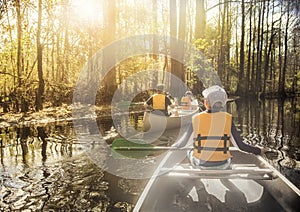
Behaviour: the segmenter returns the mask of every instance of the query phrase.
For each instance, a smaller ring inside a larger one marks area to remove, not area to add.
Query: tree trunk
[[[64,55],[63,64],[62,78],[62,82],[67,83],[69,83],[68,77],[69,69],[69,53],[70,55],[69,46],[69,20],[68,22],[69,17],[68,16],[65,20],[65,31],[64,36],[65,34],[64,41]]]
[[[221,33],[220,44],[220,48],[218,64],[218,74],[221,80],[222,79],[223,79],[225,68],[225,33],[226,17],[226,13],[228,4],[228,0],[225,0],[224,3],[222,16]]]
[[[262,59],[263,53],[262,55],[263,50],[262,47],[263,47],[264,35],[264,26],[265,20],[264,22],[265,12],[265,0],[264,0],[260,3],[262,4],[261,23],[260,44],[259,43],[260,49],[258,57],[258,64],[259,64],[257,80],[258,80],[258,89],[259,95],[261,94],[262,90]],[[267,43],[267,40],[266,41]]]
[[[251,62],[253,63],[253,61],[251,61],[251,56],[252,38],[252,11],[253,9],[252,0],[251,0],[250,4],[249,21],[249,36],[248,47],[247,64],[246,76],[245,85],[246,91],[249,92],[250,73],[251,71]]]
[[[281,74],[281,78],[279,82],[279,95],[280,93],[281,97],[285,97],[286,95],[285,88],[285,84],[287,69],[287,64],[288,46],[288,40],[289,32],[288,34],[289,29],[290,13],[290,1],[288,1],[287,4],[287,13],[286,22],[284,42],[284,58],[282,70]]]
[[[258,22],[257,27],[258,25],[257,32],[257,46],[256,65],[256,73],[255,90],[255,94],[258,95],[260,91],[261,85],[260,87],[261,81],[260,83],[261,77],[261,65],[260,61],[261,55],[261,35],[262,37],[261,33],[262,17],[263,15],[261,10],[262,10],[260,3],[259,2],[258,11]]]
[[[5,11],[8,24],[9,28],[8,31],[9,29],[9,34],[10,42],[13,43],[12,28],[10,21],[10,16],[8,10],[7,0],[5,0],[3,1],[4,11]],[[16,87],[17,79],[18,76],[16,74],[15,64],[14,55],[13,49],[11,49],[10,52],[10,59],[12,68],[13,80],[13,87]]]
[[[44,83],[42,65],[42,47],[43,49],[41,42],[41,27],[42,9],[42,0],[39,0],[38,3],[38,16],[37,35],[37,49],[38,75],[39,84],[37,93],[36,98],[36,110],[38,111],[43,109],[43,103],[44,87]]]
[[[239,73],[239,79],[238,88],[237,90],[238,94],[244,96],[246,93],[245,82],[244,75],[244,71],[245,57],[244,53],[245,35],[245,5],[244,0],[242,0],[241,7],[242,16],[241,29],[241,33],[240,50],[240,56]]]
[[[154,35],[158,34],[158,11],[157,11],[158,9],[157,0],[152,0],[153,10],[153,33]],[[158,40],[157,40],[156,36],[154,36],[153,41],[153,50],[154,52],[158,52],[158,48],[159,48],[158,44]],[[153,55],[154,60],[157,61],[158,59],[158,55]]]
[[[235,22],[236,22],[235,25],[235,44],[236,42],[235,49],[235,59],[236,69],[240,68],[239,67],[239,41],[240,43],[238,34],[239,30],[239,21],[236,17]],[[238,83],[239,80],[237,78],[236,82]]]
[[[253,25],[254,23],[253,29],[253,33],[252,50],[251,59],[252,63],[251,68],[251,79],[250,84],[251,82],[251,87],[250,91],[253,93],[255,93],[256,74],[255,65],[256,65],[255,60],[255,55],[257,50],[256,49],[256,33],[255,33],[257,29],[256,22],[256,7],[254,7],[253,10]],[[257,4],[256,0],[254,3],[255,4]]]
[[[185,50],[184,48],[184,44],[186,37],[186,1],[184,0],[180,0],[180,11],[179,24],[179,28],[178,37],[181,42],[180,43],[179,47],[180,51],[177,53],[179,53],[179,57],[181,61],[179,61],[178,68],[178,72],[176,75],[183,81],[185,81],[185,73],[184,64],[182,64],[182,63],[184,59]]]
[[[16,0],[16,4],[17,18],[17,70],[18,82],[18,86],[21,87],[22,81],[21,81],[23,65],[22,62],[22,26],[21,6],[21,2],[20,0]]]
[[[201,38],[203,38],[205,33],[206,21],[206,15],[204,5],[204,0],[196,0],[196,12],[195,29],[195,40]]]
[[[61,60],[61,77],[60,81],[64,83],[68,83],[68,78],[69,60],[69,20],[70,17],[69,12],[69,0],[65,0],[63,1],[64,5],[64,17],[65,15],[63,22],[64,35],[63,54]]]
[[[170,43],[171,55],[171,72],[172,76],[174,76],[175,76],[184,82],[185,80],[185,74],[184,67],[182,63],[184,55],[184,46],[183,41],[185,41],[186,23],[186,1],[184,0],[180,0],[180,5],[179,28],[179,34],[177,31],[177,16],[173,14],[177,14],[177,6],[176,1],[170,1],[170,34],[172,38]],[[171,85],[171,89],[170,89],[174,96],[175,93],[177,98],[179,95],[183,95],[184,93],[176,81],[173,77],[172,77]],[[179,58],[180,61],[175,60],[175,58]],[[176,42],[176,38],[177,39],[181,40],[178,42]]]
[[[226,21],[226,44],[225,48],[226,54],[224,76],[222,85],[226,88],[227,91],[230,87],[228,86],[229,82],[229,76],[231,76],[230,69],[226,67],[229,67],[231,58],[230,55],[230,50],[231,42],[230,44],[231,38],[232,23],[231,16],[232,18],[230,11],[230,2],[228,2],[226,8],[227,8],[226,11],[227,16]]]
[[[278,36],[278,44],[279,42],[278,49],[278,56],[279,68],[278,66],[279,72],[279,76],[278,88],[278,93],[280,96],[284,90],[283,72],[282,63],[282,44],[281,46],[282,39],[281,41],[282,35],[282,28],[281,30],[282,24],[282,14],[279,23]],[[281,15],[283,11],[282,5],[280,5],[280,9],[281,13]]]
[[[169,1],[170,5],[170,35],[175,38],[177,38],[177,6],[176,1],[169,0],[171,1]]]
[[[103,31],[103,45],[107,45],[114,41],[116,38],[116,2],[115,0],[111,0],[109,1],[103,1],[103,17],[104,23],[106,23],[105,27]],[[108,103],[112,100],[113,94],[117,88],[116,77],[116,69],[114,66],[111,70],[107,70],[112,67],[107,67],[108,61],[114,61],[115,59],[113,53],[111,53],[103,52],[103,68],[107,73],[103,81],[104,87],[104,96],[103,100],[107,103]]]
[[[270,53],[270,49],[272,45],[273,39],[272,33],[273,33],[272,29],[271,28],[271,33],[270,42],[269,39],[269,20],[269,0],[267,4],[266,18],[267,28],[265,41],[264,54],[264,75],[263,84],[262,93],[265,97],[267,88],[266,89],[267,83],[267,77],[269,62]]]

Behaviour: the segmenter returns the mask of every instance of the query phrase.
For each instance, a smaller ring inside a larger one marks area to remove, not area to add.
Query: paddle
[[[114,152],[130,158],[143,158],[156,152],[162,151],[166,151],[170,150],[175,151],[186,151],[192,149],[190,148],[180,148],[172,146],[168,147],[169,146],[157,146],[147,143],[146,143],[142,140],[134,140],[130,141],[123,138],[118,138],[113,141],[111,146],[113,151]]]
[[[180,148],[174,147],[160,146],[144,147],[140,146],[142,147],[134,147],[136,146],[128,147],[124,146],[122,147],[117,147],[113,148],[114,150],[129,151],[133,150],[140,151],[156,151],[171,150],[176,151],[189,150],[192,148]]]
[[[179,148],[180,147],[170,146],[171,147],[165,146],[157,146],[147,143],[142,140],[134,140],[130,141],[123,138],[116,138],[111,145],[113,152],[117,153],[126,157],[133,158],[143,158],[156,152],[163,151],[170,151],[168,150],[175,151],[187,151],[191,149],[191,147]],[[265,156],[268,158],[272,158],[277,157],[278,153],[277,151],[270,149],[269,149],[265,151]]]
[[[152,149],[154,146],[150,144],[146,143],[142,140],[134,140],[130,141],[123,138],[116,138],[112,143],[111,148],[112,146],[112,151],[116,153],[115,156],[119,156],[116,154],[122,155],[126,157],[133,158],[143,158],[153,153],[153,151]],[[141,151],[128,151],[130,150],[143,150]]]
[[[176,151],[189,150],[193,149],[191,147],[183,148],[174,147],[170,146],[171,147],[163,146],[130,146],[119,146],[117,147],[113,147],[114,150],[118,151],[135,151],[133,150],[140,151],[158,151],[169,150]],[[273,151],[266,151],[265,154],[278,154],[277,152]]]

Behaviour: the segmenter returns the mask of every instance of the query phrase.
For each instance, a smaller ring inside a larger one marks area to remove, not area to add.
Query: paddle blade
[[[149,155],[153,154],[153,151],[151,151],[151,148],[153,148],[153,145],[146,143],[142,140],[135,140],[131,141],[121,138],[117,138],[113,141],[112,146],[112,148],[113,156],[119,158],[121,157],[119,156],[124,156],[128,158],[144,158]],[[141,150],[143,149],[150,149],[148,150]]]

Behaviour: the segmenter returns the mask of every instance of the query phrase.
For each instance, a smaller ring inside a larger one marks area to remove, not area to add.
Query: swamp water
[[[119,177],[104,171],[95,164],[85,153],[85,149],[78,140],[71,121],[61,121],[42,125],[18,126],[13,126],[1,129],[0,134],[1,143],[0,156],[0,209],[4,211],[15,210],[51,211],[64,210],[81,211],[85,210],[100,211],[131,211],[138,196],[142,191],[147,180],[128,179]],[[238,100],[228,105],[228,112],[232,113],[235,123],[246,140],[253,144],[258,144],[276,150],[276,154],[267,155],[268,161],[296,185],[300,187],[300,160],[299,156],[300,136],[300,116],[299,99],[294,98],[286,101],[272,100],[261,101],[251,100]],[[133,115],[121,117],[116,127],[110,118],[98,118],[97,123],[101,133],[113,139],[117,131],[126,129],[125,125],[131,125],[141,132],[142,122],[142,116]],[[165,140],[172,139],[172,135]]]

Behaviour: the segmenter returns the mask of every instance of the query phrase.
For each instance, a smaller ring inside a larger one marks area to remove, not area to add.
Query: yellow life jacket
[[[181,99],[181,106],[182,110],[191,110],[191,99],[187,96],[183,96]]]
[[[225,112],[221,112],[211,113],[203,112],[198,114],[193,117],[194,143],[194,147],[193,156],[201,160],[206,161],[215,162],[220,161],[224,161],[231,157],[231,155],[229,151],[231,130],[232,118],[231,114]]]
[[[163,94],[154,94],[153,97],[153,109],[156,110],[166,110],[165,105],[165,95]]]

